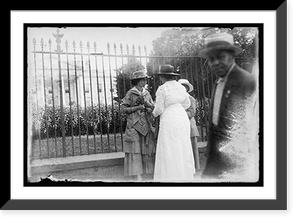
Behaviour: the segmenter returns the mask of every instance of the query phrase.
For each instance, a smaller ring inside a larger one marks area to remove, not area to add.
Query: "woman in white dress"
[[[156,91],[156,100],[153,114],[155,117],[160,116],[160,120],[156,152],[156,162],[154,172],[154,181],[170,181],[174,182],[179,181],[192,181],[195,173],[194,160],[191,142],[190,139],[190,123],[187,114],[185,110],[190,106],[190,101],[186,91],[185,87],[176,81],[176,77],[178,74],[174,73],[174,68],[170,65],[164,65],[159,67],[159,72],[158,74],[162,84]]]

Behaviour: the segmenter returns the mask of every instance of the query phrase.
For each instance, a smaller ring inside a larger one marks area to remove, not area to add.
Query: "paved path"
[[[32,177],[30,178],[31,182],[35,182],[40,180],[42,178],[49,178],[54,181],[59,181],[67,179],[73,181],[102,181],[125,182],[134,182],[131,178],[124,176],[123,171],[123,163],[124,153],[120,152],[118,153],[110,153],[90,155],[76,156],[75,157],[55,158],[39,160],[35,160],[31,162],[32,172]],[[206,160],[204,156],[206,142],[199,142],[198,144],[200,155],[200,168],[195,175],[195,180],[201,180],[201,174],[204,168]],[[152,181],[151,176],[144,176],[143,182],[148,182]],[[64,171],[67,167],[68,171]]]

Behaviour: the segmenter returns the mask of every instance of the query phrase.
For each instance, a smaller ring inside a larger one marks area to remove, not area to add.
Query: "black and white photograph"
[[[28,185],[44,182],[80,182],[89,183],[98,182],[144,186],[159,185],[163,183],[197,185],[208,183],[217,183],[228,184],[237,183],[262,184],[263,154],[262,102],[263,86],[262,82],[263,68],[263,26],[259,24],[169,24],[164,25],[118,24],[24,24],[24,42],[26,61],[27,124],[26,173],[25,180]]]
[[[83,217],[79,211],[72,212],[75,221],[110,220],[115,217],[124,222],[123,215],[112,214],[106,210],[122,210],[125,216],[138,209],[131,221],[144,219],[151,222],[163,219],[164,213],[148,216],[145,211],[165,210],[175,218],[179,217],[181,210],[193,210],[197,212],[184,212],[189,216],[211,221],[213,216],[224,221],[242,219],[247,222],[264,219],[263,211],[257,216],[249,211],[249,218],[242,214],[249,210],[287,210],[288,205],[287,198],[287,104],[287,0],[262,6],[255,2],[248,4],[227,3],[226,7],[214,5],[194,10],[126,10],[85,9],[73,10],[11,10],[10,15],[10,71],[10,94],[2,96],[10,98],[10,149],[3,150],[4,187],[0,214],[10,216],[4,210],[98,210]],[[35,213],[31,220],[56,221],[64,216],[69,219],[70,212],[59,211],[58,215]],[[222,216],[207,210],[225,210]],[[229,215],[226,210],[240,210]],[[273,212],[275,217],[284,215]],[[185,217],[177,220],[189,220]]]

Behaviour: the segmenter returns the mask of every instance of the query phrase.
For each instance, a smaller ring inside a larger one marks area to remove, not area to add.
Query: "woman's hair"
[[[135,79],[131,80],[132,85],[136,86],[140,80],[143,80],[145,78],[141,78],[139,79]]]

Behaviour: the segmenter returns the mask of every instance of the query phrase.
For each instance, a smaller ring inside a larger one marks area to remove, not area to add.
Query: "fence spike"
[[[121,55],[123,52],[123,46],[121,42],[120,47]]]
[[[141,54],[141,48],[139,44],[138,47],[139,54]]]
[[[116,43],[115,42],[113,46],[115,53],[116,51]]]
[[[44,44],[44,41],[42,37],[41,42],[41,49],[43,52],[44,48],[44,46],[47,44]]]
[[[110,45],[111,44],[107,43],[107,48],[108,52],[110,49]]]
[[[126,45],[126,49],[128,54],[129,54],[129,47],[127,43]]]
[[[88,40],[87,42],[87,48],[89,51],[90,48],[90,44]]]
[[[81,49],[83,48],[83,44],[81,40],[79,44]]]
[[[145,54],[147,54],[147,49],[145,44],[144,47]]]
[[[96,52],[97,48],[97,45],[95,41],[94,44],[93,44],[95,52]]]
[[[52,43],[51,39],[49,38],[48,42],[49,46],[49,50],[51,51]]]
[[[68,41],[66,39],[65,44],[67,50],[68,48]]]
[[[33,38],[33,43],[34,47],[36,44],[36,40],[37,39]]]
[[[73,46],[74,50],[76,48],[76,44],[74,39],[73,41]]]

